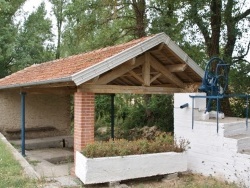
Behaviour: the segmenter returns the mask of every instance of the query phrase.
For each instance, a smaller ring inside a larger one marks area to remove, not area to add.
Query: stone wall
[[[26,94],[26,131],[26,137],[40,137],[58,135],[62,135],[69,134],[70,130],[70,97],[63,95],[41,95],[43,94],[36,95],[32,95]],[[20,137],[20,127],[21,101],[21,97],[18,92],[0,91],[0,131],[7,136]]]
[[[175,136],[178,141],[181,138],[187,139],[190,143],[189,148],[187,152],[188,156],[188,169],[195,173],[200,173],[207,176],[212,176],[230,182],[235,182],[241,186],[239,187],[250,187],[250,177],[249,173],[250,169],[250,145],[249,143],[250,139],[250,130],[246,128],[246,119],[228,117],[219,120],[218,126],[219,128],[217,133],[217,119],[210,119],[205,121],[201,118],[205,108],[206,102],[206,98],[195,98],[194,109],[192,111],[192,99],[188,96],[193,95],[205,95],[202,93],[186,93],[184,94],[175,94],[174,99],[174,128]],[[181,109],[180,106],[185,103],[189,103],[189,107]],[[194,113],[193,130],[192,127],[192,114]]]

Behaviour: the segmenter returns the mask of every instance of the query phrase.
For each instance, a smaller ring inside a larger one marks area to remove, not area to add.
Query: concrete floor
[[[49,182],[53,182],[51,186],[47,187],[75,187],[80,185],[80,181],[75,177],[70,174],[74,164],[73,160],[74,156],[72,145],[73,141],[73,137],[65,136],[66,137],[61,136],[57,137],[51,137],[47,138],[35,139],[26,140],[26,148],[25,152],[26,156],[25,158],[33,168],[40,176],[41,178],[45,179]],[[21,140],[17,140],[9,142],[19,148],[21,144]]]
[[[40,175],[44,177],[51,177],[49,178],[57,177],[66,176],[70,175],[71,170],[74,164],[72,159],[73,157],[73,152],[64,149],[58,148],[50,148],[46,149],[42,149],[26,151],[26,159]]]

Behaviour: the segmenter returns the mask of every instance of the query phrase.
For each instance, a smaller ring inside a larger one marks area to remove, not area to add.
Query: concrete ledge
[[[76,154],[75,169],[76,176],[85,184],[93,184],[109,182],[113,182],[138,178],[148,177],[186,171],[187,169],[187,156],[186,152],[180,153],[170,152],[149,154],[135,155],[121,156],[111,157],[91,158],[87,158],[79,152],[77,150]]]
[[[30,178],[35,179],[40,179],[41,177],[32,167],[20,153],[10,144],[4,136],[0,133],[0,138],[4,143],[11,151],[14,157],[20,164],[24,170],[25,175]]]
[[[58,130],[54,127],[50,126],[46,126],[42,127],[38,127],[26,128],[25,130],[26,134],[28,132],[33,132],[48,131],[53,131]],[[5,132],[9,134],[19,134],[21,133],[21,129],[7,129]]]
[[[69,148],[73,148],[74,141],[72,136],[70,136],[64,135],[66,136],[61,136],[47,137],[35,139],[26,139],[25,144],[26,151],[27,150],[34,150],[46,148],[65,148],[63,147]],[[21,146],[21,141],[19,140],[10,140],[10,143],[15,144],[13,145]]]

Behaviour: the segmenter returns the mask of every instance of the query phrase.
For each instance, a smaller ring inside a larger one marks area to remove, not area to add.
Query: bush
[[[130,141],[123,139],[115,140],[111,140],[104,142],[95,142],[86,146],[82,152],[86,157],[91,158],[101,157],[122,156],[128,155],[145,154],[151,153],[172,152],[182,152],[187,149],[186,148],[189,143],[189,142],[185,140],[181,140],[178,145],[173,138],[173,136],[171,136],[165,133],[163,133],[155,138],[154,140],[140,139],[134,141]]]
[[[125,94],[116,94],[115,101],[115,126],[119,127],[124,130],[129,130],[135,128],[135,127],[140,128],[146,126],[150,127],[157,126],[161,130],[167,132],[173,132],[173,95],[152,95],[146,100],[145,95]],[[95,99],[95,125],[97,128],[106,126],[110,126],[111,119],[110,118],[110,103],[111,103],[109,95],[97,95]]]

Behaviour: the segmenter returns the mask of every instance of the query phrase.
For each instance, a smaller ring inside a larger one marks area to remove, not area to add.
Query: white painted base
[[[121,156],[113,157],[91,158],[87,158],[79,152],[76,152],[75,171],[76,176],[85,184],[93,184],[131,179],[161,175],[173,173],[178,172],[183,172],[187,170],[187,156],[185,152],[181,153],[170,152],[138,155]]]
[[[174,113],[174,127],[175,139],[184,138],[190,142],[190,148],[187,152],[188,158],[188,170],[189,170],[195,173],[200,173],[204,175],[211,176],[230,182],[235,182],[241,187],[250,187],[250,128],[246,129],[246,119],[227,117],[218,120],[218,134],[217,131],[217,120],[209,118],[202,120],[202,118],[204,111],[199,110],[206,106],[206,100],[201,101],[204,98],[198,98],[199,102],[193,101],[196,105],[194,109],[190,108],[181,109],[179,105],[187,102],[190,95],[196,96],[200,94],[192,94],[188,93],[186,94],[180,93],[182,94],[175,94],[175,104]],[[194,118],[193,125],[193,130],[192,127],[192,114]]]
[[[203,114],[202,113],[201,120],[208,120],[212,118],[217,118],[217,111],[209,111],[211,112],[207,112]],[[222,112],[218,112],[218,119],[224,119],[225,117],[224,113]]]

